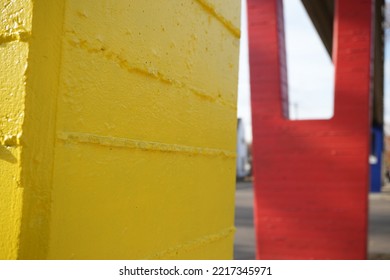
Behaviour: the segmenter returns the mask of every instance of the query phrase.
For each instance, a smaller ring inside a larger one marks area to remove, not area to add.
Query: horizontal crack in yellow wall
[[[213,156],[220,156],[235,159],[236,155],[235,152],[219,149],[196,147],[180,145],[137,140],[124,138],[105,136],[96,135],[83,133],[67,132],[59,132],[58,135],[58,139],[65,141],[69,141],[73,142],[94,144],[105,146],[143,150],[148,151],[156,151],[163,152],[180,153],[196,155]]]

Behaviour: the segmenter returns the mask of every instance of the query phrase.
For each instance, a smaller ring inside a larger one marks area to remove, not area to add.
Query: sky
[[[238,96],[238,101],[237,112],[238,118],[243,119],[245,126],[246,141],[251,142],[252,138],[251,121],[250,94],[250,86],[249,61],[248,44],[247,23],[246,0],[242,0],[241,17],[241,33],[240,48],[239,71]]]
[[[333,115],[334,93],[334,69],[330,58],[306,12],[300,0],[284,0],[284,10],[288,76],[290,108],[290,119],[294,120],[311,119],[330,119]],[[245,126],[246,138],[249,143],[252,139],[251,127],[250,92],[247,24],[246,1],[242,1],[242,5],[241,26],[242,30],[240,52],[239,85],[238,96],[238,117],[243,119]],[[388,73],[390,70],[390,45],[386,43],[385,50],[385,121],[390,124],[390,76]],[[385,0],[388,4],[390,0]]]

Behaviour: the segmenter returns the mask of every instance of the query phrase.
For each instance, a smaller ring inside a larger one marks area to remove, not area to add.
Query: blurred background
[[[333,117],[334,100],[334,68],[329,55],[303,5],[301,0],[283,0],[284,11],[289,93],[289,116],[291,120],[329,119]],[[249,63],[246,1],[242,1],[240,61],[238,102],[237,143],[237,181],[236,204],[236,223],[237,231],[235,245],[235,259],[255,259],[255,238],[253,224],[252,159],[252,129],[251,116]],[[380,156],[373,152],[369,160],[373,167],[380,159],[383,163],[381,169],[382,181],[380,182],[381,188],[375,189],[372,185],[369,197],[369,259],[390,259],[390,72],[390,0],[386,0],[384,28],[385,32],[384,81],[384,148],[379,150]]]

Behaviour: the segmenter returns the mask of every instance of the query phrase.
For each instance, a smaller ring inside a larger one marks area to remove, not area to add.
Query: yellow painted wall
[[[167,1],[144,0],[140,1],[85,1],[70,0],[66,1],[34,1],[31,39],[27,39],[29,47],[21,158],[18,168],[12,169],[20,175],[24,188],[23,207],[17,258],[82,259],[225,259],[232,257],[234,229],[235,145],[240,1],[183,0]],[[1,166],[2,180],[11,173],[5,167]]]
[[[22,127],[24,116],[25,76],[29,47],[27,41],[30,35],[31,27],[31,6],[29,0],[15,2],[13,1],[0,0],[0,96],[0,259],[14,259],[18,256],[19,238],[22,212],[23,188],[21,184],[21,149],[20,140],[22,133]]]

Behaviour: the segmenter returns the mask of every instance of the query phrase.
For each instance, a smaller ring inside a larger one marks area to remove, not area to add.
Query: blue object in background
[[[370,187],[371,192],[381,192],[382,184],[382,156],[384,145],[384,141],[383,139],[384,135],[383,126],[373,126],[371,133],[372,138],[371,141],[371,146],[370,165],[371,189]]]

